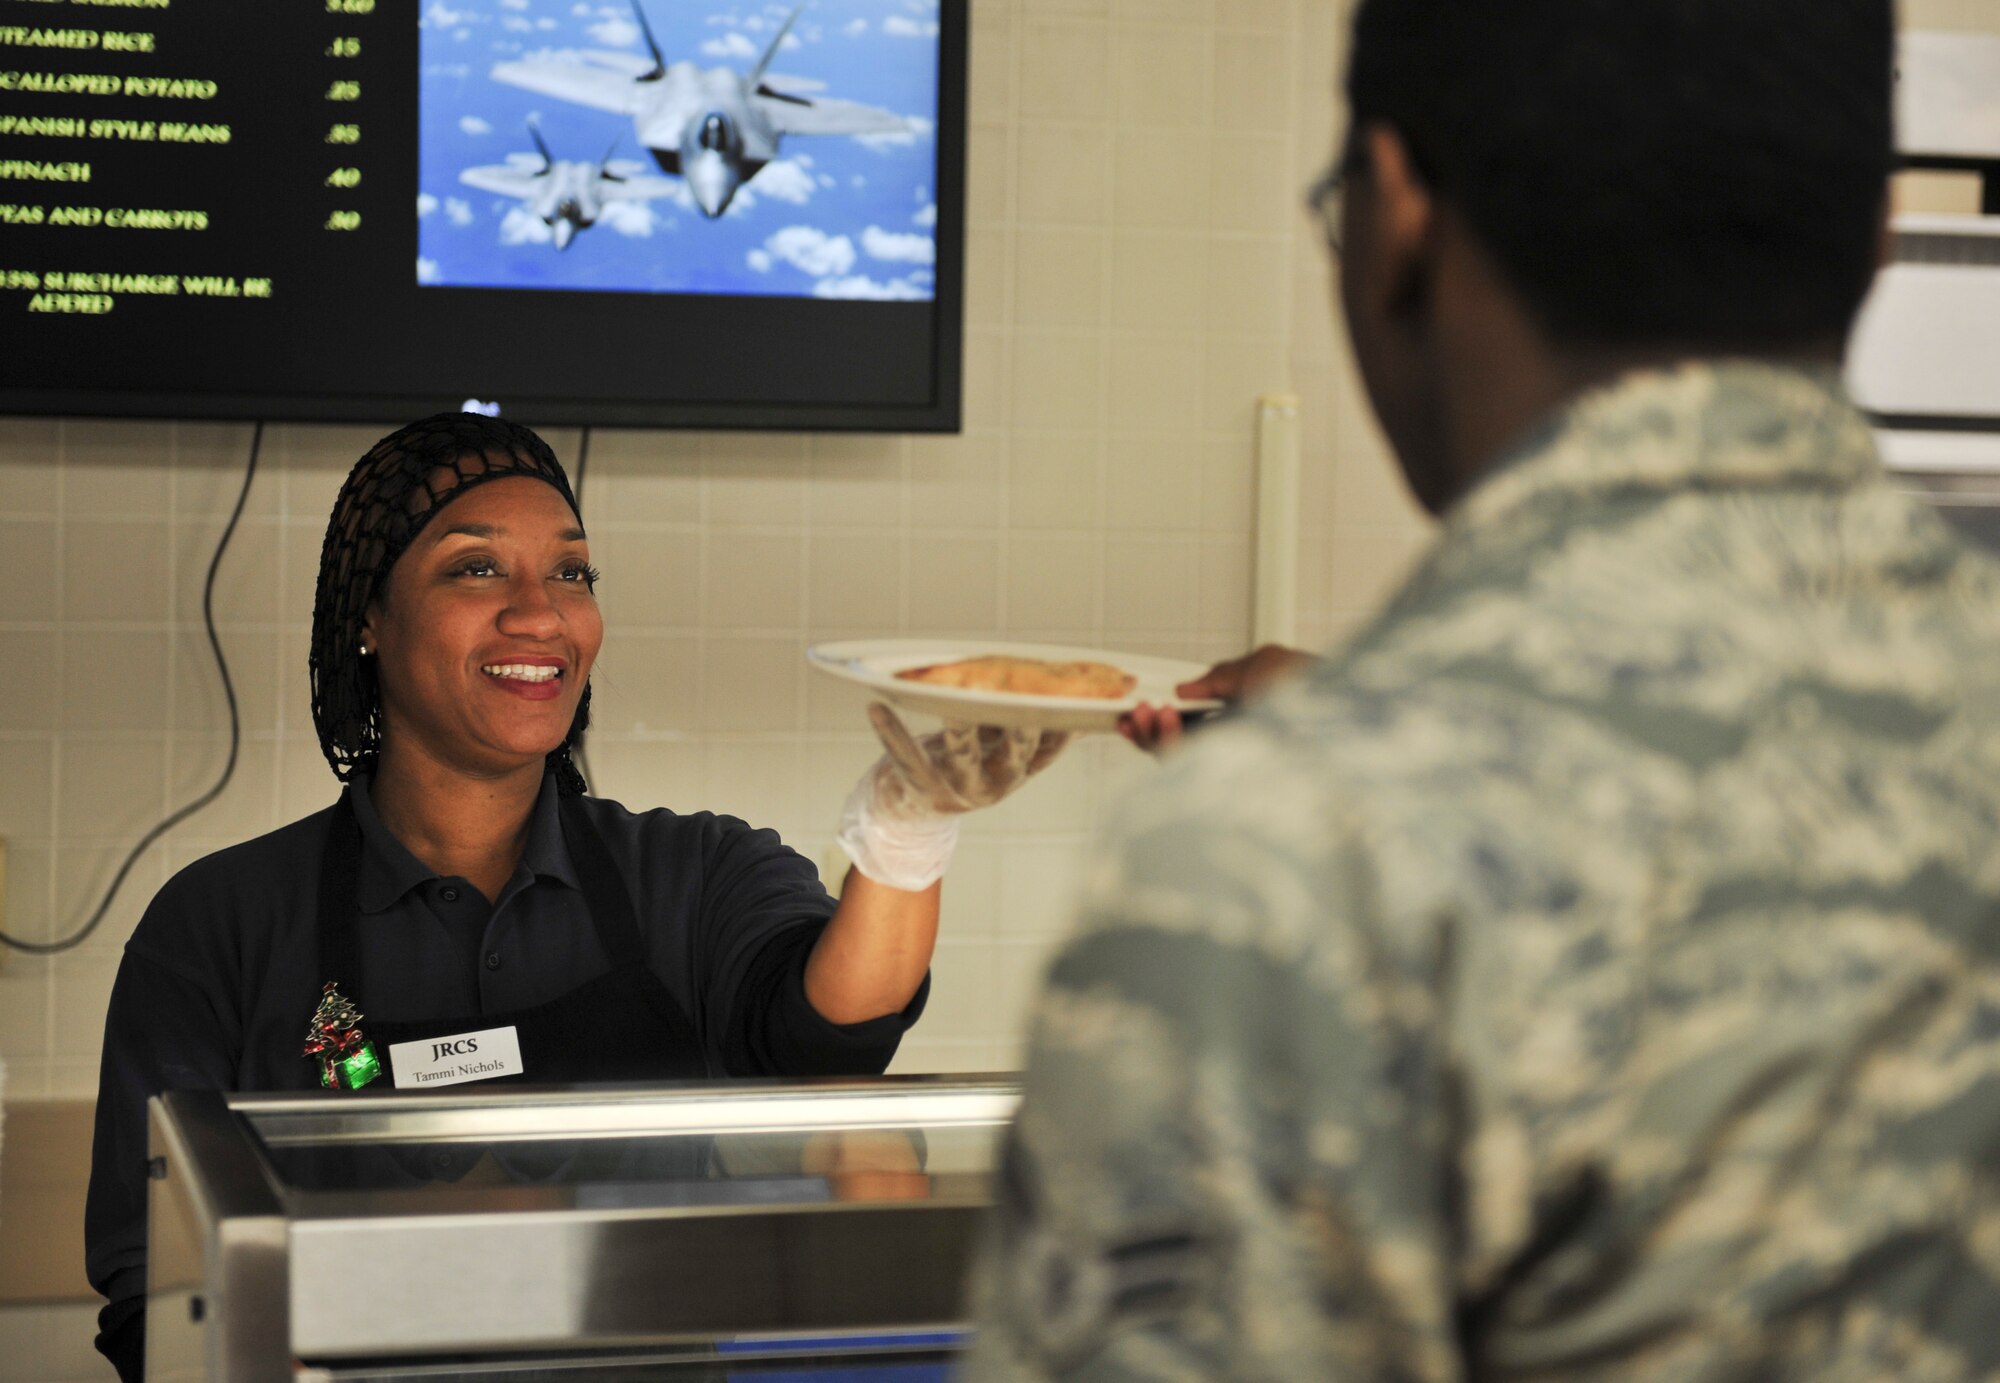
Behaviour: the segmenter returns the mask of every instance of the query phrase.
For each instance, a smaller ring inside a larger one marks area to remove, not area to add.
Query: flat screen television
[[[953,431],[959,418],[966,0],[38,0],[0,14],[0,313],[0,412],[383,422],[461,406],[552,424]]]

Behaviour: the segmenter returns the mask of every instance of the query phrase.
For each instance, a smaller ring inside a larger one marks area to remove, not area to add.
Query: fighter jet
[[[910,122],[889,111],[849,101],[800,94],[816,85],[771,76],[767,70],[803,7],[795,8],[754,68],[747,75],[726,67],[703,69],[688,61],[666,62],[638,0],[631,1],[653,61],[631,54],[591,51],[571,56],[539,55],[497,64],[490,72],[495,80],[555,98],[630,116],[639,139],[664,171],[682,177],[701,212],[711,220],[722,215],[739,189],[776,156],[784,135],[848,135],[906,133]],[[779,90],[772,82],[783,82],[794,90]]]
[[[610,161],[610,151],[597,164],[554,159],[532,119],[527,127],[539,154],[540,166],[536,167],[536,154],[509,154],[507,163],[462,169],[459,181],[476,188],[522,201],[528,210],[551,228],[556,249],[565,250],[578,232],[596,223],[608,203],[674,196],[676,187],[669,179],[636,174],[643,164]]]

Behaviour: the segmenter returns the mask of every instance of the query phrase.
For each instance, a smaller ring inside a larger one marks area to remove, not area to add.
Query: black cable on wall
[[[202,606],[204,627],[225,695],[229,719],[229,740],[226,762],[216,783],[200,796],[177,810],[146,832],[125,858],[100,902],[82,927],[70,936],[51,942],[33,942],[0,931],[0,943],[29,954],[52,955],[76,948],[98,928],[137,860],[164,834],[217,799],[231,781],[238,761],[241,739],[239,710],[227,662],[216,628],[213,612],[213,597],[218,571],[244,508],[257,468],[265,425],[261,421],[255,424],[243,481],[233,509],[212,556],[206,575]]]

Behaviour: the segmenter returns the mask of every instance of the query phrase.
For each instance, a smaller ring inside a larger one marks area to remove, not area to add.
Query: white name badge
[[[434,1088],[516,1074],[524,1071],[516,1027],[505,1027],[395,1044],[388,1048],[395,1086],[399,1089]]]

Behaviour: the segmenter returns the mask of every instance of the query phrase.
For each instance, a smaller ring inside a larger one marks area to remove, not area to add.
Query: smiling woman
[[[571,756],[588,722],[589,677],[604,637],[585,527],[561,464],[535,433],[500,419],[449,413],[414,424],[377,443],[347,477],[328,526],[315,602],[310,664],[316,730],[343,793],[333,808],[192,864],[161,889],[127,946],[108,1012],[86,1233],[91,1280],[107,1298],[98,1345],[130,1380],[144,1357],[146,1099],[165,1090],[431,1089],[470,1080],[545,1083],[880,1073],[924,1005],[942,875],[961,812],[997,801],[1054,757],[1061,736],[967,725],[916,741],[880,706],[873,713],[890,751],[856,786],[840,834],[857,864],[836,903],[810,864],[769,832],[716,814],[637,811],[591,795]],[[479,1055],[439,1076],[439,1049]]]
[[[582,696],[603,635],[584,532],[561,494],[529,476],[508,476],[459,500],[451,516],[428,529],[402,557],[362,622],[359,648],[374,658],[382,708],[384,784],[410,782],[440,770],[483,778],[541,769],[552,743],[566,759]]]
[[[349,782],[357,771],[372,775],[383,746],[391,702],[403,702],[405,715],[424,715],[417,689],[434,675],[418,666],[441,657],[454,629],[493,653],[532,652],[538,656],[510,660],[560,666],[540,644],[556,632],[567,642],[588,633],[588,654],[570,673],[559,699],[571,714],[547,755],[546,766],[574,790],[583,789],[569,754],[587,724],[589,666],[602,637],[584,527],[564,471],[545,443],[528,429],[501,420],[463,413],[441,415],[407,427],[378,444],[352,471],[329,520],[316,597],[311,665],[315,722],[337,777]],[[447,504],[454,506],[449,521],[433,529],[429,522]],[[546,609],[531,593],[551,589]],[[428,742],[413,733],[408,750]],[[558,606],[553,590],[568,588]]]

